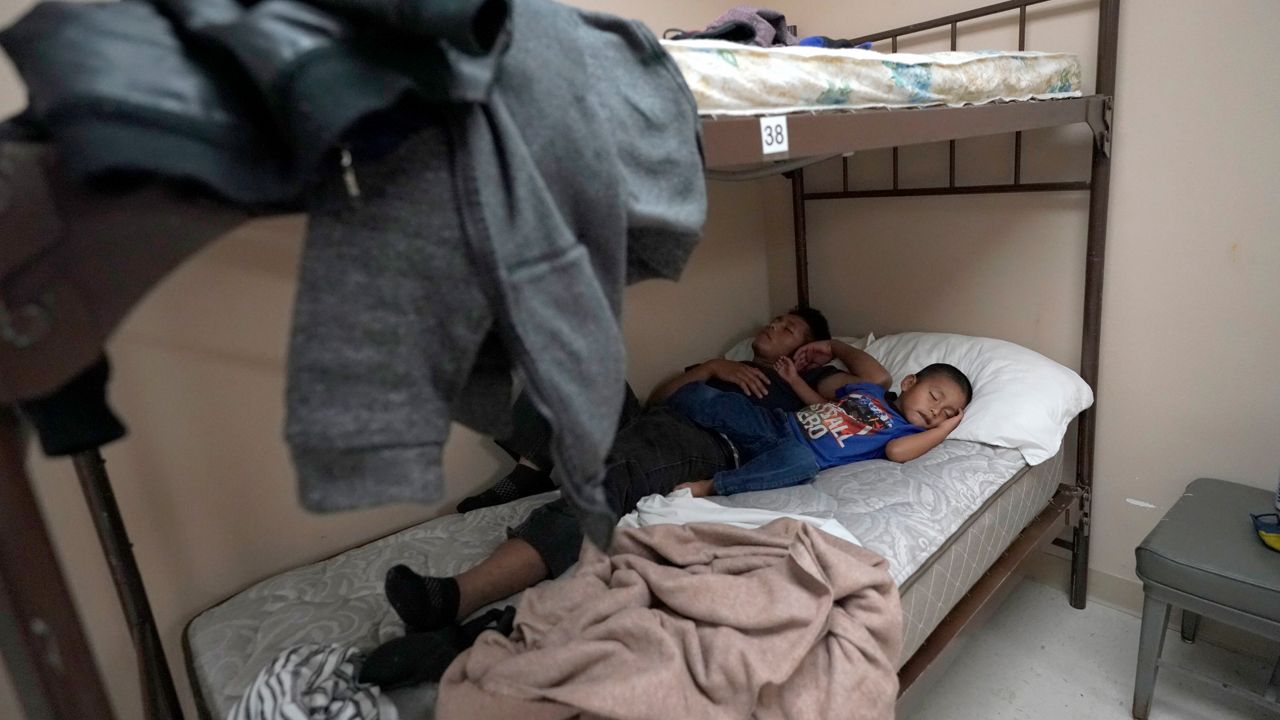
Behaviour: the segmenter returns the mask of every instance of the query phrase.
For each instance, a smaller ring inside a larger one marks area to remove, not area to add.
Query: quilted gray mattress
[[[950,439],[911,464],[870,461],[824,471],[814,482],[792,488],[715,499],[722,504],[750,506],[838,519],[867,548],[888,558],[903,599],[906,633],[903,663],[949,610],[1048,501],[1058,486],[1061,456],[1029,469],[1016,451]],[[195,617],[186,631],[186,650],[191,681],[204,716],[221,719],[263,666],[284,648],[303,643],[335,643],[369,649],[404,632],[382,595],[382,579],[389,566],[400,562],[436,575],[454,574],[479,561],[505,538],[505,528],[517,523],[552,495],[544,495],[474,512],[431,520],[331,558],[266,579]]]

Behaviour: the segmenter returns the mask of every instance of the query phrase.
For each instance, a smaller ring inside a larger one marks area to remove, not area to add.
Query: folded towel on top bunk
[[[581,714],[623,718],[838,718],[886,720],[893,717],[897,691],[896,665],[901,646],[902,612],[886,560],[795,519],[782,519],[756,530],[720,524],[664,525],[617,531],[611,556],[586,545],[574,575],[525,591],[511,638],[487,632],[445,672],[436,709],[438,718],[566,718]]]

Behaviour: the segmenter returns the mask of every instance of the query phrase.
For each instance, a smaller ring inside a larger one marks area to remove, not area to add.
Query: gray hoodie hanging
[[[305,505],[316,510],[337,510],[405,500],[432,501],[442,498],[441,451],[452,418],[491,435],[509,423],[513,369],[555,431],[552,452],[562,489],[579,512],[586,536],[605,547],[615,518],[599,485],[604,458],[612,442],[623,394],[625,353],[618,324],[624,283],[652,277],[677,278],[701,231],[706,205],[694,102],[676,68],[649,31],[637,23],[537,0],[516,0],[510,7],[510,40],[485,102],[436,104],[421,113],[423,128],[389,154],[366,161],[356,156],[352,178],[334,172],[314,194],[290,350],[287,431]]]

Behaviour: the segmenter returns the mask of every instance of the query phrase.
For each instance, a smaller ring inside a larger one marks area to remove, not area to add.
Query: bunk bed
[[[1093,94],[1056,99],[903,109],[885,108],[848,111],[809,111],[786,115],[787,151],[771,153],[765,145],[759,118],[715,115],[703,119],[703,143],[709,171],[751,177],[780,168],[790,179],[795,248],[796,296],[801,305],[809,304],[808,228],[805,221],[809,202],[874,197],[903,197],[984,193],[1087,191],[1089,196],[1082,339],[1080,343],[1080,375],[1097,392],[1102,308],[1102,273],[1105,256],[1117,45],[1119,38],[1119,0],[1100,0],[1098,7],[1097,75]],[[992,613],[1019,577],[1024,564],[1050,543],[1070,552],[1070,604],[1082,610],[1088,590],[1089,529],[1092,507],[1094,437],[1097,413],[1092,407],[1082,412],[1076,425],[1075,483],[1062,483],[1002,554],[948,613],[900,671],[901,694],[909,705],[926,678],[940,670],[952,640]],[[1086,123],[1093,135],[1091,175],[1086,182],[1021,182],[1021,132]],[[1014,164],[1011,183],[964,186],[956,183],[955,140],[1014,133]],[[894,54],[902,37],[950,27],[951,50],[955,50],[959,23],[1005,13],[1018,13],[1018,51],[1026,50],[1027,8],[1049,0],[1012,0],[855,38],[849,44],[887,41]],[[948,140],[948,184],[940,187],[899,187],[899,147]],[[892,149],[892,187],[885,190],[850,190],[849,157],[854,151]],[[841,191],[806,192],[804,167],[833,158],[841,158]],[[1062,528],[1069,528],[1070,539],[1059,538]]]
[[[1088,192],[1089,201],[1080,374],[1097,393],[1103,270],[1105,253],[1120,0],[1100,0],[1098,7],[1095,87],[1091,95],[980,104],[787,113],[786,120],[787,150],[770,152],[760,116],[712,115],[703,117],[703,141],[708,171],[730,178],[785,172],[791,181],[797,300],[802,305],[810,301],[806,208],[809,202],[860,198],[1073,191]],[[1011,540],[1004,552],[956,603],[918,649],[906,648],[912,655],[899,672],[903,702],[908,706],[955,649],[954,639],[984,621],[1011,589],[1025,563],[1050,544],[1070,551],[1070,605],[1083,610],[1086,602],[1096,423],[1096,411],[1089,407],[1078,418],[1074,483],[1060,483],[1039,513]],[[1022,132],[1075,124],[1087,124],[1093,136],[1089,181],[1022,182]],[[956,184],[956,139],[1013,133],[1015,145],[1011,183],[967,186]],[[897,52],[902,37],[949,28],[951,49],[956,50],[959,23],[1011,12],[1018,13],[1018,52],[1026,47],[1027,8],[1050,0],[1011,0],[852,39],[849,44],[889,42],[888,51]],[[898,147],[949,140],[949,184],[937,187],[900,187]],[[892,188],[876,190],[850,190],[848,157],[856,151],[892,149]],[[804,167],[840,157],[842,188],[837,192],[807,192]],[[1058,537],[1068,527],[1070,539]]]
[[[787,173],[792,191],[798,302],[809,304],[806,203],[845,198],[1055,191],[1088,191],[1089,213],[1080,374],[1092,389],[1097,388],[1103,262],[1105,245],[1119,0],[1099,0],[1096,86],[1093,95],[975,105],[792,112],[786,114],[786,150],[769,152],[759,116],[709,115],[702,119],[705,161],[712,177]],[[970,560],[974,576],[958,579],[945,598],[929,597],[930,617],[917,612],[908,626],[908,655],[899,673],[903,705],[911,703],[958,647],[954,640],[994,611],[1027,561],[1051,543],[1071,551],[1071,606],[1085,606],[1096,412],[1087,409],[1078,419],[1075,482],[1056,484],[1062,455],[1032,467],[990,449],[965,448],[958,452],[991,452],[991,463],[1008,465],[1004,478],[920,560],[898,577],[909,615],[914,590],[934,585],[920,581],[980,534],[989,550],[988,557]],[[0,517],[4,528],[19,528],[20,543],[0,541],[0,615],[14,620],[0,623],[0,639],[21,651],[5,655],[19,683],[44,692],[31,706],[46,709],[48,717],[110,716],[104,691],[32,495],[24,463],[25,440],[14,415],[0,412]],[[137,649],[148,716],[160,719],[182,716],[143,588],[98,452],[77,455],[75,463],[104,546]],[[1093,136],[1091,177],[1087,182],[1021,182],[1021,132],[1078,123],[1088,124]],[[955,139],[1015,132],[1013,183],[964,187],[955,183]],[[1019,51],[1024,50],[1028,8],[1050,0],[1012,0],[859,38],[852,42],[886,43],[895,52],[901,37],[949,27],[954,50],[959,24],[1003,13],[1018,13]],[[899,188],[897,147],[952,140],[949,184],[931,188]],[[893,147],[894,181],[890,190],[851,190],[848,181],[848,153]],[[537,501],[536,497],[482,515],[445,518],[424,533],[455,537],[460,523],[506,525]],[[842,190],[812,193],[805,188],[804,168],[814,162],[844,155]],[[196,618],[186,637],[193,685],[212,675],[197,668],[189,643],[214,614]],[[369,548],[391,548],[399,536],[392,536],[324,563],[357,562]],[[232,599],[215,610],[253,599],[255,591],[290,581],[286,573]],[[433,570],[457,570],[471,559],[465,551],[448,561],[459,566]],[[362,562],[361,573],[377,575],[377,563]],[[850,477],[815,482],[819,488]],[[409,552],[412,542],[394,553]]]

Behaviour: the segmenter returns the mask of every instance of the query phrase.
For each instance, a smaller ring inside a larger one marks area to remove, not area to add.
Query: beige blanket
[[[782,519],[755,530],[716,524],[664,525],[618,531],[612,554],[607,556],[587,544],[574,574],[526,592],[517,611],[515,632],[508,638],[490,631],[450,666],[440,685],[437,718],[513,718],[535,720],[581,716],[619,718],[800,718],[892,719],[897,689],[896,663],[901,647],[902,608],[885,559],[793,519]]]

